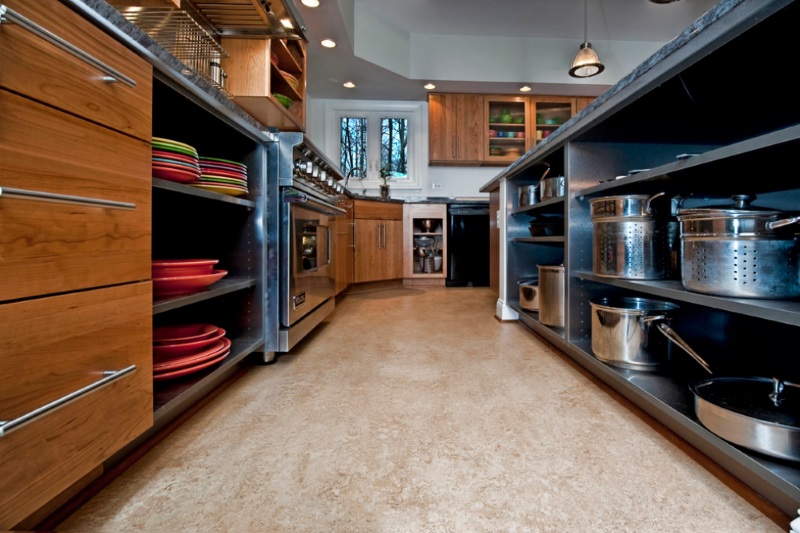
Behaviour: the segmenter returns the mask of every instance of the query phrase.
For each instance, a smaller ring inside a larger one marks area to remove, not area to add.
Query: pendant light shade
[[[588,0],[584,0],[584,41],[580,46],[578,51],[573,60],[569,73],[571,77],[582,78],[590,77],[600,73],[604,70],[604,66],[601,62],[597,53],[589,42],[587,37],[588,25]]]
[[[599,74],[604,70],[604,66],[600,61],[596,52],[590,42],[585,42],[580,45],[579,50],[575,56],[569,71],[569,76],[580,78],[590,77]]]

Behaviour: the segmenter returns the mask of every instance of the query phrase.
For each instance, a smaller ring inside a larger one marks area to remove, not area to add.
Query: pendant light
[[[584,78],[593,76],[599,74],[604,70],[604,66],[600,61],[596,52],[587,39],[588,11],[588,0],[584,0],[584,41],[580,46],[579,50],[575,56],[569,71],[570,76],[578,78]]]

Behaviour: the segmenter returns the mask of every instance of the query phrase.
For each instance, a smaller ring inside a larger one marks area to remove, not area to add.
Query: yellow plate
[[[235,196],[240,196],[245,195],[249,192],[244,189],[231,187],[227,187],[222,185],[214,185],[202,183],[192,183],[191,186],[218,193],[223,194]]]
[[[173,140],[164,138],[156,137],[152,137],[152,140],[164,144],[169,144],[181,147],[191,151],[196,152],[196,148],[188,144]]]

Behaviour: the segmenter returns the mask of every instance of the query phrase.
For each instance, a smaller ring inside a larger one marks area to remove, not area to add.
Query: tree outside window
[[[344,116],[340,117],[340,168],[344,174],[356,177],[377,178],[382,168],[388,172],[392,180],[404,180],[408,178],[408,156],[409,122],[407,118],[389,117],[382,117],[372,112],[365,117]]]

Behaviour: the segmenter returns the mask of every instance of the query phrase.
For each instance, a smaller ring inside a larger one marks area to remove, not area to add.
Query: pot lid
[[[767,218],[784,215],[785,213],[778,210],[749,205],[758,197],[754,195],[741,194],[732,196],[734,204],[725,206],[714,206],[695,208],[679,209],[678,214],[678,218],[702,218],[709,217],[713,218],[717,217],[722,218]]]
[[[702,399],[723,409],[765,422],[787,427],[800,429],[800,386],[787,382],[778,382],[782,384],[780,392],[776,395],[776,380],[763,377],[751,377],[735,378],[722,377],[706,379],[692,386],[693,392]],[[772,397],[777,397],[777,402],[773,401]]]

